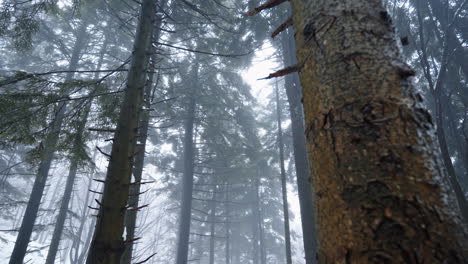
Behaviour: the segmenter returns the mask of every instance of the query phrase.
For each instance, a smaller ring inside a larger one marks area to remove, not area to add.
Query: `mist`
[[[468,132],[466,126],[468,95],[468,2],[463,0],[340,0],[206,0],[202,1],[148,0],[56,0],[0,0],[0,263],[141,264],[145,263],[204,264],[433,263],[468,263],[468,230]]]

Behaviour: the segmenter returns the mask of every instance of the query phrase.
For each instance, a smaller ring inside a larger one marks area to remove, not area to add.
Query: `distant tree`
[[[282,193],[283,211],[284,233],[285,240],[286,262],[288,264],[292,264],[291,242],[291,238],[289,220],[289,210],[287,190],[287,180],[285,167],[284,148],[283,138],[282,121],[281,115],[282,111],[280,101],[279,89],[277,84],[275,89],[276,101],[276,106],[278,143],[279,161],[281,176],[281,187]]]
[[[34,223],[36,219],[40,203],[55,151],[66,113],[67,101],[62,101],[59,105],[52,122],[50,124],[46,138],[41,144],[40,150],[40,162],[32,190],[25,213],[24,214],[20,230],[18,234],[16,243],[10,259],[10,264],[18,263],[19,264],[23,262],[26,251],[33,229]],[[74,46],[68,69],[69,72],[66,77],[66,80],[71,81],[74,75],[74,72],[77,68],[80,55],[85,45],[87,23],[82,23],[78,31],[78,36]]]

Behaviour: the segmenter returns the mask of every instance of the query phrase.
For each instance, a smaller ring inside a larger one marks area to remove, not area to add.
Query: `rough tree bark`
[[[283,210],[284,232],[285,243],[286,259],[286,264],[292,264],[291,244],[290,235],[289,214],[289,210],[287,194],[287,183],[285,167],[284,162],[284,152],[283,137],[281,121],[281,109],[280,102],[278,84],[275,89],[276,97],[276,106],[277,122],[278,130],[277,134],[278,138],[279,156],[280,167],[281,175],[281,183]]]
[[[313,182],[316,194],[315,201],[317,209],[319,248],[318,253],[319,263],[467,263],[467,241],[454,197],[449,188],[434,135],[434,126],[428,112],[419,106],[420,96],[416,95],[409,79],[414,73],[401,59],[392,22],[381,0],[291,0],[297,45],[297,57],[299,61],[309,153],[313,169]]]
[[[197,89],[198,75],[198,64],[195,64],[193,71],[193,78],[194,86],[189,96],[188,108],[186,113],[187,115],[185,122],[184,149],[184,170],[182,182],[182,193],[181,210],[179,222],[178,239],[176,260],[176,264],[186,264],[188,259],[188,254],[190,233],[191,213],[193,189],[194,163],[194,147],[193,132],[195,117],[196,102],[195,97],[195,93]]]
[[[101,201],[95,229],[86,264],[119,264],[126,246],[122,236],[124,229],[124,218],[127,206],[132,169],[136,146],[140,113],[142,105],[148,60],[156,9],[154,0],[144,0],[141,4],[140,15],[133,50],[132,58],[128,76],[127,85],[114,138]]]
[[[48,134],[45,139],[41,144],[43,148],[41,156],[41,159],[32,190],[23,218],[22,222],[15,244],[9,263],[10,264],[22,264],[24,259],[29,242],[32,234],[34,223],[36,219],[46,183],[51,165],[58,141],[65,115],[67,106],[67,102],[65,101],[58,104],[58,109],[53,120],[50,125]],[[78,30],[77,38],[74,45],[68,68],[68,72],[66,76],[66,80],[72,80],[74,76],[74,72],[77,68],[81,53],[86,44],[86,32],[87,24],[83,22]]]

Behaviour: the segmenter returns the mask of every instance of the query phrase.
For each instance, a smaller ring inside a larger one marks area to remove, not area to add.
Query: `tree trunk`
[[[50,125],[50,129],[44,141],[41,144],[42,148],[41,160],[32,189],[32,190],[23,218],[22,222],[15,244],[9,263],[10,264],[22,264],[24,259],[29,242],[32,234],[34,223],[36,219],[51,165],[65,116],[67,105],[67,101],[59,103],[54,119]],[[66,80],[72,80],[74,76],[74,71],[77,69],[80,56],[82,50],[85,45],[85,40],[87,24],[86,23],[82,23],[78,31],[78,35],[74,45],[72,54],[68,68],[68,72],[66,76]]]
[[[454,23],[448,28],[448,24],[446,12],[450,10],[453,12],[445,1],[436,0],[427,1],[431,7],[431,9],[438,22],[440,23],[442,28],[447,29],[443,34],[447,34],[448,41],[452,42],[455,48],[453,50],[453,62],[459,66],[466,80],[468,80],[468,54],[467,50],[463,48],[463,42],[460,42],[460,38],[455,33],[454,26],[460,23]]]
[[[257,176],[256,181],[256,197],[258,208],[258,212],[257,216],[258,218],[256,221],[258,225],[259,235],[259,241],[260,259],[260,263],[262,264],[266,264],[267,262],[267,255],[265,243],[264,221],[262,206],[260,206],[261,200],[262,202],[262,197],[260,194],[260,180]]]
[[[77,260],[79,260],[79,253],[81,242],[82,237],[89,211],[88,206],[89,201],[93,199],[94,195],[91,195],[89,191],[92,187],[93,180],[92,175],[91,175],[88,182],[87,188],[88,192],[86,194],[83,204],[83,210],[80,219],[80,225],[77,232],[76,237],[73,241],[70,251],[70,256],[69,258],[71,263],[81,263]],[[93,162],[95,159],[96,153],[95,153],[93,158]],[[83,251],[87,249],[83,248]]]
[[[78,262],[80,258],[79,257],[79,250],[81,242],[82,235],[85,225],[89,210],[87,206],[90,199],[90,192],[92,185],[93,181],[92,174],[88,183],[88,191],[85,196],[84,207],[80,220],[80,225],[77,234],[77,239],[74,239],[70,251],[70,261],[73,263],[77,263],[81,264],[83,262]],[[109,39],[108,34],[104,33],[104,39],[99,55],[98,62],[96,66],[97,71],[94,75],[94,79],[97,80],[100,74],[98,71],[101,69],[106,51],[109,44]],[[93,155],[93,161],[95,161],[97,152],[97,149]],[[72,253],[72,249],[76,249],[73,255]],[[93,220],[91,226],[95,225]],[[86,244],[83,250],[86,251]],[[88,234],[87,240],[90,240]],[[94,192],[92,196],[94,197]]]
[[[293,138],[294,162],[295,162],[296,178],[298,189],[298,195],[300,207],[302,229],[303,231],[303,239],[305,258],[306,264],[312,264],[316,263],[316,251],[317,247],[315,225],[314,210],[312,197],[312,187],[309,183],[310,171],[308,160],[308,156],[306,148],[306,140],[304,134],[303,111],[301,103],[302,93],[298,74],[295,73],[285,76],[285,85],[286,93],[288,98],[291,121],[291,127]],[[294,54],[296,50],[292,32],[288,30],[282,38],[283,58],[285,66],[298,64]]]
[[[318,253],[319,263],[466,263],[467,251],[467,242],[453,194],[448,186],[434,135],[434,126],[427,111],[419,107],[419,97],[415,95],[410,78],[414,73],[401,59],[390,17],[379,0],[292,0],[294,26],[296,30],[297,57],[301,66],[300,74],[304,97],[304,108],[310,161],[313,165],[313,182],[316,194],[319,246]]]
[[[225,264],[230,264],[231,262],[231,251],[230,247],[231,237],[230,238],[231,231],[230,214],[231,214],[230,201],[230,196],[229,194],[230,190],[230,186],[226,181],[225,184],[225,217],[226,221],[225,232],[225,241],[226,239],[225,247]]]
[[[79,155],[77,154],[84,145],[82,135],[84,131],[88,117],[91,105],[91,102],[88,102],[85,106],[84,112],[80,123],[77,129],[76,133],[76,137],[73,144],[73,155],[70,166],[65,189],[60,208],[59,213],[56,220],[54,230],[51,241],[45,264],[53,264],[55,261],[55,259],[63,229],[67,214],[70,200],[72,196],[73,188],[77,172],[79,160]]]
[[[439,142],[443,162],[448,173],[448,177],[455,194],[460,210],[465,222],[468,222],[468,205],[462,189],[457,178],[448,149],[443,121],[443,107],[441,103],[443,95],[443,90],[446,84],[448,60],[450,50],[453,49],[454,44],[448,36],[447,34],[443,42],[443,52],[441,60],[441,65],[437,79],[434,81],[431,75],[431,71],[426,50],[427,49],[424,36],[423,19],[421,13],[421,4],[420,0],[417,0],[416,8],[419,26],[419,33],[422,58],[421,57],[425,77],[428,83],[429,87],[434,99],[437,137]]]
[[[282,197],[283,206],[284,234],[285,240],[286,262],[288,264],[292,264],[291,244],[290,237],[289,215],[289,211],[287,193],[287,183],[285,167],[284,162],[284,148],[282,135],[281,114],[281,109],[280,102],[278,85],[277,84],[275,89],[276,95],[276,110],[277,116],[278,134],[279,156],[280,167],[281,175]]]
[[[190,232],[191,214],[192,202],[193,186],[194,164],[194,145],[193,132],[196,106],[195,93],[197,89],[196,84],[198,80],[198,63],[193,70],[194,72],[194,76],[193,81],[195,82],[195,86],[189,95],[189,99],[187,111],[187,116],[185,124],[184,147],[184,170],[182,184],[182,193],[181,212],[179,222],[179,229],[177,251],[176,264],[186,264],[188,259],[188,255]]]
[[[153,47],[149,69],[148,79],[146,83],[145,92],[144,104],[146,112],[141,112],[140,128],[138,137],[139,141],[134,162],[133,175],[136,182],[141,182],[143,172],[146,149],[146,145],[149,128],[149,112],[151,108],[152,100],[152,96],[154,73],[156,69],[157,58],[156,53],[156,48]],[[135,232],[138,208],[139,204],[140,184],[135,184],[130,187],[128,204],[133,209],[126,212],[125,220],[126,232],[126,241],[131,241],[135,238]],[[122,258],[121,264],[130,264],[132,259],[133,247],[133,243],[130,242],[126,248]],[[160,35],[160,28],[162,21],[161,17],[157,16],[154,28],[153,41],[158,42]],[[164,8],[166,0],[163,0],[160,6]]]
[[[258,178],[254,179],[254,183],[252,187],[252,199],[253,197],[252,206],[252,247],[252,258],[253,264],[259,264],[259,256],[260,250],[259,245],[260,229],[259,229],[261,218],[260,220],[259,210],[260,206],[259,205],[259,199],[258,195],[259,189],[258,171],[257,169],[256,177]]]
[[[83,244],[83,249],[79,256],[77,263],[80,264],[85,263],[87,254],[89,252],[90,248],[91,240],[93,236],[94,224],[95,226],[96,221],[96,217],[92,217],[92,219],[88,229],[88,234],[87,232],[86,240]]]
[[[154,0],[143,0],[141,6],[140,16],[135,39],[131,64],[128,75],[127,85],[114,138],[101,201],[96,225],[87,260],[87,264],[119,264],[126,246],[122,236],[124,229],[124,218],[127,206],[132,169],[136,146],[140,113],[142,105],[148,60],[156,9]]]
[[[215,214],[216,210],[216,203],[218,188],[218,184],[217,186],[216,181],[215,179],[215,184],[213,188],[212,201],[210,201],[210,213],[209,217],[210,229],[210,234],[209,255],[209,264],[214,264],[215,262],[215,224],[216,218]],[[226,219],[227,222],[230,219]]]

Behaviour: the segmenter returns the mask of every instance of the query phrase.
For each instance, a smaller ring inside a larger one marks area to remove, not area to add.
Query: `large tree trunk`
[[[23,218],[22,222],[15,244],[9,263],[12,264],[22,264],[24,259],[29,242],[32,234],[34,223],[36,219],[51,165],[58,141],[65,115],[67,106],[67,101],[59,103],[57,111],[49,129],[50,129],[44,141],[41,144],[42,148],[41,160],[32,189],[32,190]],[[78,31],[77,38],[74,45],[72,54],[68,68],[68,72],[66,76],[66,80],[72,80],[74,76],[74,72],[77,68],[81,52],[85,44],[87,23],[82,23]]]
[[[140,16],[135,39],[131,64],[128,75],[127,85],[114,138],[102,196],[95,230],[88,255],[87,264],[119,264],[126,246],[122,236],[124,229],[124,218],[127,206],[131,176],[138,132],[139,119],[142,106],[147,67],[149,58],[149,51],[155,16],[155,0],[143,0],[141,6]]]
[[[297,57],[301,66],[300,76],[303,89],[308,148],[313,169],[313,182],[316,193],[319,247],[318,253],[319,263],[466,263],[467,243],[454,197],[449,188],[434,135],[434,126],[427,111],[419,107],[419,97],[415,95],[409,77],[414,74],[401,60],[391,20],[380,0],[292,0],[294,26],[296,30]]]
[[[288,98],[291,121],[291,127],[293,139],[294,160],[295,164],[297,187],[298,185],[298,195],[300,207],[302,229],[303,231],[303,239],[305,258],[306,264],[312,264],[316,262],[316,247],[317,249],[313,201],[312,198],[312,186],[309,185],[310,170],[308,160],[308,156],[306,148],[306,140],[304,134],[304,119],[301,101],[302,96],[300,83],[298,74],[295,73],[285,76],[285,85],[286,93]],[[295,65],[297,62],[295,55],[296,50],[292,31],[287,30],[282,38],[283,60],[285,65]]]
[[[179,228],[177,249],[176,264],[186,264],[188,259],[188,255],[190,232],[193,187],[194,165],[194,146],[193,131],[194,125],[196,104],[195,97],[195,93],[197,89],[196,84],[198,80],[198,64],[196,64],[193,69],[194,73],[193,81],[196,83],[189,97],[188,107],[186,112],[187,116],[185,124],[184,147],[184,170],[182,182],[182,193],[181,212],[179,222]]]
[[[140,125],[138,138],[140,143],[138,145],[134,162],[133,175],[136,182],[141,182],[143,172],[146,149],[146,145],[149,128],[149,112],[151,108],[152,100],[152,95],[154,74],[156,70],[157,58],[156,54],[157,49],[153,47],[149,69],[148,79],[146,83],[145,92],[144,105],[147,112],[142,112],[141,115]],[[140,184],[135,184],[130,187],[128,204],[133,209],[126,212],[125,220],[126,232],[126,241],[133,241],[135,238],[135,232],[138,208],[139,204]],[[129,243],[126,248],[121,261],[122,264],[130,264],[132,259],[133,247],[133,243]],[[162,22],[162,17],[158,15],[154,27],[153,42],[157,42],[160,37],[160,29]],[[160,8],[164,8],[167,0],[163,0],[160,4]]]
[[[286,264],[292,264],[291,243],[290,237],[289,214],[289,210],[287,194],[287,183],[285,167],[284,162],[284,152],[283,137],[281,121],[281,110],[278,85],[275,90],[276,93],[276,109],[277,117],[278,133],[279,157],[281,176],[282,195],[283,209],[284,233],[285,242],[286,260]]]

